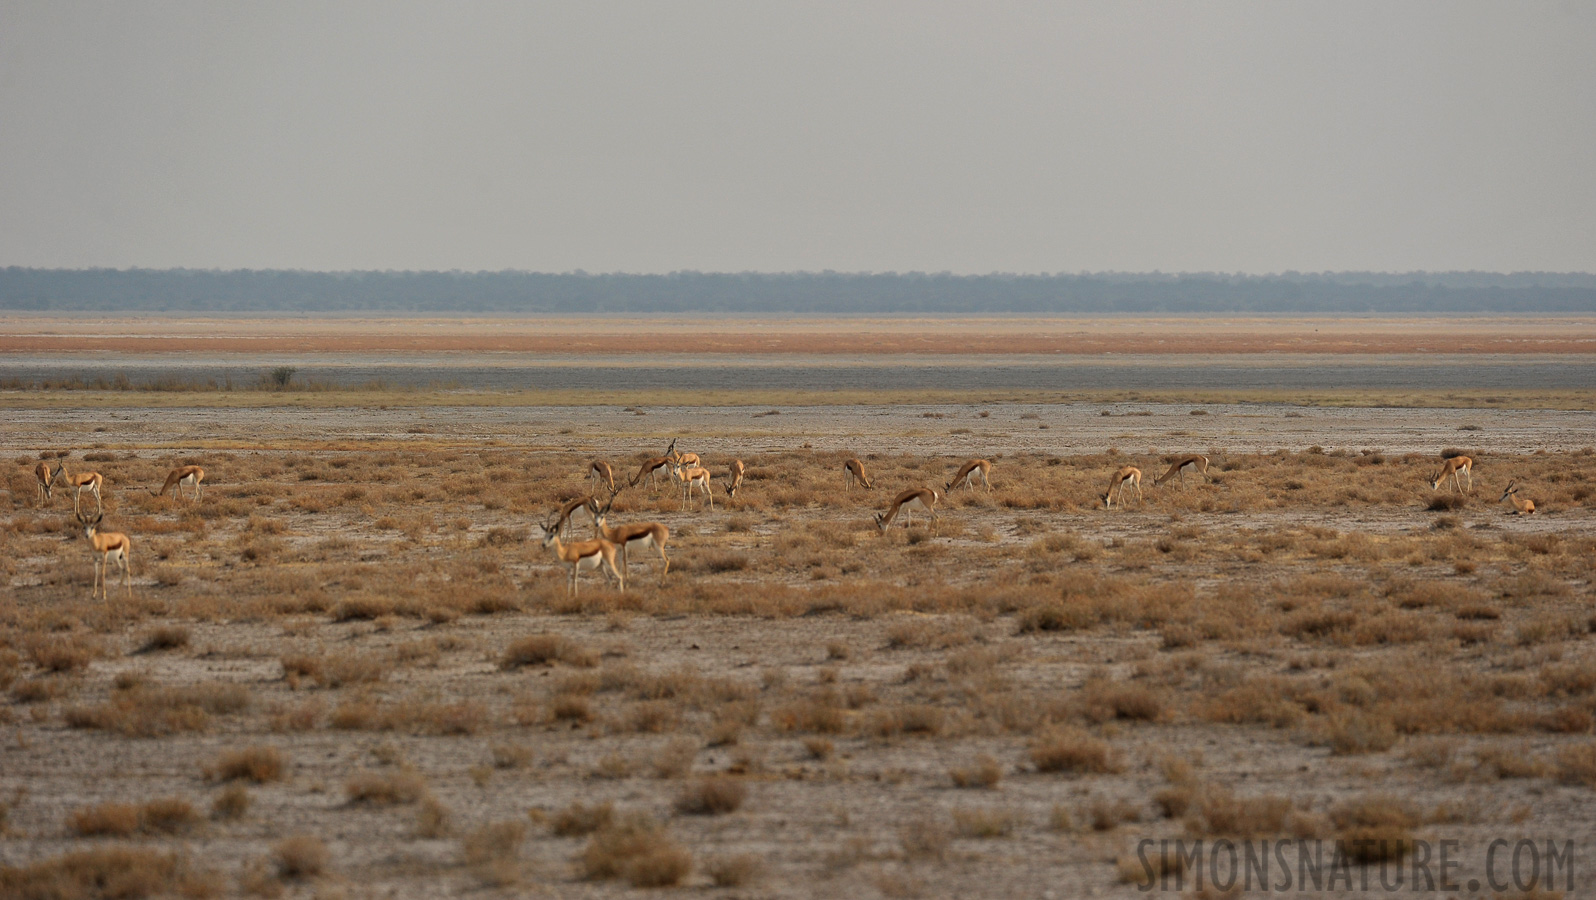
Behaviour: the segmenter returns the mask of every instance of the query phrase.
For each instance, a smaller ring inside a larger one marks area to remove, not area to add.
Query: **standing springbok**
[[[588,479],[590,483],[596,481],[602,486],[614,491],[615,485],[613,470],[609,463],[599,460],[592,460],[588,469]]]
[[[128,600],[132,599],[130,575],[130,561],[131,541],[127,535],[119,532],[100,532],[98,527],[103,518],[103,509],[91,521],[78,512],[74,512],[91,547],[94,570],[94,585],[91,591],[91,600],[97,596],[108,601],[108,590],[107,586],[109,566],[114,562],[118,564],[122,572],[128,595]]]
[[[594,523],[595,535],[613,544],[619,549],[621,570],[629,575],[629,550],[635,546],[641,551],[656,550],[662,562],[659,580],[662,586],[670,566],[670,560],[665,550],[670,534],[668,527],[658,522],[643,522],[607,527],[607,517],[618,492],[612,492],[610,499],[599,511]]]
[[[597,568],[603,571],[607,566],[606,579],[615,581],[623,594],[625,589],[624,573],[617,569],[615,562],[617,549],[615,544],[601,538],[590,540],[566,543],[561,541],[558,528],[551,522],[539,524],[543,532],[542,546],[546,549],[551,549],[559,561],[569,569],[568,593],[574,597],[578,592],[578,576],[580,571]]]
[[[742,460],[735,459],[730,463],[728,474],[729,482],[726,487],[728,496],[734,498],[744,479],[745,466]]]

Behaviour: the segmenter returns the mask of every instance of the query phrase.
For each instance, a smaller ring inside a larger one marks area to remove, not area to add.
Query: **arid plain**
[[[1143,838],[1340,839],[1365,847],[1355,870],[1408,858],[1418,842],[1461,841],[1460,882],[1478,877],[1491,839],[1574,842],[1576,887],[1596,884],[1596,418],[1584,383],[1420,393],[1401,383],[1287,396],[1173,384],[1161,391],[950,390],[928,383],[910,395],[805,389],[693,398],[667,384],[616,383],[612,393],[387,389],[285,380],[219,391],[194,381],[2,390],[4,594],[0,594],[0,896],[618,896],[671,887],[727,897],[1141,897]],[[0,377],[9,352],[115,365],[115,354],[254,354],[415,352],[484,354],[603,353],[670,365],[678,353],[914,355],[1182,354],[1308,354],[1345,368],[1367,354],[1557,357],[1590,366],[1596,333],[1590,321],[1194,320],[643,324],[584,330],[578,323],[185,321],[0,319]],[[715,507],[683,510],[680,489],[637,484],[616,495],[610,521],[666,524],[670,573],[634,551],[624,594],[587,571],[574,598],[539,527],[561,503],[591,491],[587,463],[606,459],[623,480],[674,440],[713,471]],[[41,504],[32,470],[41,460],[104,475],[105,526],[132,539],[132,599],[113,576],[108,600],[91,600],[91,554],[63,485]],[[943,491],[940,523],[878,532],[874,519],[903,488]],[[208,473],[199,500],[152,495],[170,469],[195,463]],[[1099,497],[1121,465],[1141,467],[1143,499],[1106,509]],[[1429,486],[1445,454],[1472,457],[1472,492]],[[990,458],[993,490],[944,490],[960,463]],[[1153,484],[1174,457],[1206,454],[1209,474]],[[876,488],[845,487],[843,463],[861,458]],[[1538,509],[1526,517],[1498,498],[1511,481]],[[733,457],[748,465],[735,499],[723,487]]]

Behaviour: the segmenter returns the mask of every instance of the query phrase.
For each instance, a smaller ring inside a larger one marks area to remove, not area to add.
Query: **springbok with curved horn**
[[[1537,511],[1533,500],[1521,499],[1517,496],[1519,490],[1516,486],[1516,480],[1510,482],[1499,501],[1510,501],[1518,515],[1532,515]]]
[[[934,489],[930,488],[905,490],[896,497],[886,513],[876,513],[875,520],[879,531],[885,534],[892,520],[902,511],[905,529],[911,526],[913,510],[918,509],[928,514],[932,521],[933,531],[939,526],[939,517],[935,509],[941,497]]]
[[[187,465],[171,470],[160,490],[151,492],[157,497],[164,496],[167,491],[175,488],[177,499],[186,499],[183,488],[191,486],[194,490],[193,500],[197,502],[200,498],[202,485],[205,475],[204,469],[196,465]]]
[[[673,468],[674,477],[683,485],[683,508],[691,508],[692,504],[690,499],[695,491],[701,491],[708,498],[709,508],[713,511],[713,493],[711,487],[711,474],[708,469],[698,466],[685,467],[678,465]]]
[[[644,522],[608,527],[607,518],[618,491],[612,493],[608,502],[599,510],[594,524],[596,536],[604,539],[619,548],[621,571],[629,573],[629,550],[636,546],[640,551],[657,550],[662,564],[658,582],[663,585],[670,566],[670,561],[665,549],[669,536],[669,529],[659,522]]]
[[[1112,474],[1108,492],[1100,496],[1106,508],[1112,508],[1112,497],[1117,486],[1119,493],[1119,498],[1122,506],[1124,505],[1125,489],[1127,483],[1135,489],[1137,497],[1139,503],[1143,501],[1140,485],[1142,474],[1141,470],[1133,466],[1124,466]]]
[[[91,547],[95,574],[94,586],[91,590],[91,600],[98,596],[108,601],[107,585],[109,566],[114,562],[118,564],[122,572],[128,595],[128,600],[132,599],[130,575],[130,561],[131,541],[127,535],[119,532],[100,532],[98,527],[103,518],[103,509],[91,520],[87,519],[79,512],[74,512]]]
[[[555,522],[555,530],[564,535],[568,530],[572,515],[579,510],[584,510],[588,513],[590,520],[596,520],[598,508],[595,498],[591,495],[583,495],[566,502],[560,509]]]
[[[574,597],[578,592],[578,576],[580,571],[590,569],[609,570],[605,573],[607,579],[614,578],[623,594],[625,589],[624,573],[617,569],[615,559],[617,549],[615,544],[601,538],[567,543],[561,541],[558,528],[552,523],[539,523],[543,533],[542,547],[551,549],[559,561],[569,569],[568,593]]]
[[[96,498],[97,510],[103,511],[103,503],[101,492],[104,481],[103,476],[97,472],[84,472],[74,475],[64,472],[64,462],[62,462],[62,471],[66,480],[66,484],[74,489],[74,511],[76,515],[80,510],[80,501],[81,495],[86,489]]]
[[[990,461],[985,459],[971,459],[965,463],[945,486],[945,490],[951,492],[956,484],[962,483],[973,492],[975,478],[981,480],[987,492],[991,490],[989,475],[992,465]]]
[[[1154,482],[1155,486],[1160,486],[1173,478],[1179,478],[1181,484],[1184,485],[1184,469],[1190,468],[1203,477],[1206,482],[1212,480],[1207,474],[1209,459],[1199,453],[1177,458],[1163,475],[1157,477]]]

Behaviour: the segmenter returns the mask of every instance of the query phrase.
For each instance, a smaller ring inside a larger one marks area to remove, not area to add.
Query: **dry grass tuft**
[[[499,664],[501,669],[507,670],[536,665],[551,665],[559,661],[575,667],[590,668],[598,664],[600,655],[597,651],[557,634],[544,633],[526,637],[512,643],[505,649]]]
[[[1059,729],[1043,735],[1030,747],[1030,759],[1040,773],[1099,774],[1120,771],[1121,766],[1109,745],[1081,731],[1073,729]]]
[[[1225,788],[1214,786],[1201,791],[1195,806],[1186,820],[1187,829],[1197,835],[1248,839],[1277,837],[1285,834],[1292,807],[1289,799],[1276,796],[1240,798]]]
[[[434,839],[448,835],[451,825],[451,816],[449,810],[435,797],[428,795],[422,801],[417,811],[416,828],[416,836],[425,839]]]
[[[394,772],[361,772],[351,777],[346,784],[345,791],[348,801],[352,804],[392,805],[415,803],[426,794],[426,781],[420,774],[412,770],[401,770]]]
[[[159,626],[146,633],[140,652],[153,652],[183,648],[189,646],[191,639],[189,629],[179,626]]]
[[[108,702],[91,707],[72,707],[65,711],[66,723],[72,727],[104,730],[130,737],[157,737],[184,732],[204,730],[211,714],[230,714],[246,710],[250,703],[249,693],[242,684],[209,684],[184,687],[165,687],[135,684],[131,688],[115,692]]]
[[[955,787],[965,789],[990,789],[996,787],[1002,779],[1003,769],[997,760],[989,755],[980,755],[971,766],[951,768],[949,774]]]
[[[1556,760],[1558,779],[1564,783],[1580,785],[1589,788],[1596,789],[1596,743],[1586,742],[1564,746],[1559,750]]]
[[[318,835],[300,834],[282,840],[273,848],[273,857],[279,876],[286,879],[297,880],[319,876],[325,871],[330,859],[330,853],[324,841]]]
[[[746,799],[747,787],[740,778],[716,775],[698,779],[679,794],[674,805],[678,812],[691,815],[720,815],[736,811]]]
[[[1418,815],[1394,798],[1379,796],[1370,796],[1351,801],[1331,811],[1331,818],[1338,831],[1338,841],[1355,863],[1365,865],[1401,859],[1413,846],[1412,828],[1421,823]]]
[[[946,857],[952,842],[952,831],[946,823],[928,816],[921,816],[910,821],[899,828],[898,835],[905,858],[912,860],[926,859],[940,861]]]
[[[77,810],[69,817],[68,826],[73,832],[81,836],[103,836],[128,837],[139,830],[140,818],[138,808],[130,804],[119,804],[111,803]]]
[[[50,672],[75,672],[86,668],[91,663],[105,654],[98,640],[88,635],[35,635],[26,640],[25,647],[29,659],[38,667]]]
[[[982,839],[1009,837],[1021,822],[1021,817],[1016,811],[1005,808],[987,807],[989,808],[964,808],[952,810],[952,815],[955,831],[960,837]]]
[[[622,878],[635,887],[665,887],[678,884],[690,874],[692,866],[691,854],[671,838],[663,826],[644,815],[628,815],[593,833],[579,860],[583,876],[590,880]]]
[[[609,826],[614,820],[614,810],[612,802],[587,806],[580,803],[573,803],[556,813],[550,823],[551,833],[561,837],[575,837],[584,836]]]
[[[763,876],[764,862],[759,856],[752,854],[738,854],[736,855],[711,858],[705,862],[703,869],[716,887],[741,887],[749,885]]]
[[[259,784],[283,779],[286,765],[286,757],[279,749],[270,746],[258,745],[253,747],[222,752],[211,765],[206,767],[205,774],[208,779],[225,781],[246,780]]]
[[[248,811],[251,799],[247,789],[238,784],[232,784],[226,788],[217,796],[212,805],[212,814],[213,818],[225,820],[234,820],[242,818]]]
[[[462,860],[488,885],[501,887],[517,883],[520,878],[519,866],[520,848],[524,840],[526,828],[523,823],[508,821],[487,824],[470,832],[461,841]]]

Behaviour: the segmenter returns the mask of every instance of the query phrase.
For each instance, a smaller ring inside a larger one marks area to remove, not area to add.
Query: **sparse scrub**
[[[525,825],[519,822],[495,822],[475,829],[463,837],[461,843],[461,855],[463,860],[481,880],[490,885],[500,887],[516,884],[520,879],[519,867],[520,849],[525,837]]]

